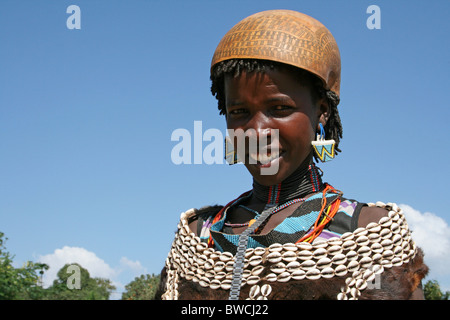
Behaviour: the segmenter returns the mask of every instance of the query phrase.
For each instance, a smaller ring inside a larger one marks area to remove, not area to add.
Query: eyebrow
[[[290,97],[284,96],[280,96],[282,97],[273,97],[268,99],[263,102],[266,103],[271,103],[275,102],[282,103],[289,103],[293,101]],[[230,106],[237,107],[244,105],[244,102],[240,100],[236,99],[231,99],[233,100],[226,101],[225,107],[232,107]]]
[[[233,106],[240,106],[244,105],[244,102],[240,100],[229,100],[231,101],[226,101],[226,107]]]
[[[269,99],[264,102],[268,103],[277,102],[288,103],[293,101],[292,99],[286,96],[281,96],[283,97],[274,97]]]

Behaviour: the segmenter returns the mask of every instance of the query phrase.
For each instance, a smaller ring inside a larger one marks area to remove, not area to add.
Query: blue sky
[[[379,201],[402,203],[417,243],[424,248],[427,262],[432,268],[431,278],[437,279],[445,289],[450,290],[450,257],[450,213],[447,205],[450,151],[446,145],[450,131],[446,121],[450,116],[448,97],[450,62],[450,42],[449,1],[322,0],[316,1],[197,0],[181,1],[118,1],[94,0],[23,1],[1,0],[0,9],[0,229],[8,238],[7,247],[19,265],[28,260],[45,261],[52,265],[47,281],[62,263],[72,259],[86,265],[93,275],[109,277],[118,285],[118,292],[138,274],[160,272],[172,241],[180,213],[192,207],[226,203],[251,187],[251,178],[242,165],[208,164],[175,165],[171,159],[171,150],[178,143],[170,140],[172,132],[182,127],[193,133],[194,121],[201,121],[203,130],[213,128],[225,131],[225,121],[217,112],[216,102],[210,93],[209,67],[214,50],[223,35],[236,23],[250,14],[269,9],[292,9],[311,15],[326,25],[338,42],[342,60],[341,103],[339,107],[344,128],[341,154],[330,163],[322,165],[326,180],[352,198],[367,202]],[[366,25],[368,6],[374,4],[381,8],[381,30],[369,30]],[[81,29],[68,30],[66,8],[74,3],[81,9]]]

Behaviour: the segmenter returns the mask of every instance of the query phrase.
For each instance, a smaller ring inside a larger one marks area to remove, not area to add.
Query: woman
[[[366,204],[343,197],[343,193],[321,180],[322,173],[313,161],[328,161],[340,152],[339,143],[343,135],[338,111],[340,80],[340,57],[338,48],[332,35],[320,22],[304,14],[287,10],[272,10],[255,14],[241,21],[227,33],[217,47],[211,66],[212,93],[216,96],[220,113],[225,115],[228,129],[232,134],[228,144],[233,149],[225,151],[231,162],[242,161],[253,178],[253,188],[225,206],[206,207],[199,210],[190,210],[182,214],[178,231],[163,270],[159,296],[165,299],[405,299],[423,298],[420,284],[428,269],[423,263],[423,254],[414,244],[401,210],[394,204]]]

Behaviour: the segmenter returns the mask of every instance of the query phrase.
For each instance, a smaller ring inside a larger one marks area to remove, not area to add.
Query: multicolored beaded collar
[[[240,225],[226,224],[227,220],[227,213],[230,208],[241,206],[244,201],[254,195],[259,199],[266,202],[268,206],[272,207],[271,215],[276,213],[295,203],[301,202],[305,202],[280,224],[267,234],[263,235],[259,235],[254,231],[249,237],[248,247],[266,247],[273,243],[297,242],[316,222],[321,215],[325,208],[318,210],[323,205],[323,198],[328,205],[338,198],[337,192],[332,192],[332,187],[323,183],[321,178],[322,174],[320,169],[312,163],[308,168],[295,172],[283,182],[277,185],[268,187],[261,185],[254,180],[253,189],[243,194],[223,207],[216,215],[204,223],[200,236],[203,242],[208,242],[210,247],[214,247],[220,251],[227,251],[235,254],[240,236],[230,232],[230,227],[243,226],[249,226],[253,223],[260,217],[261,213],[254,211],[255,217],[248,223]],[[316,193],[316,194],[307,199],[303,196]],[[317,191],[323,191],[327,189],[324,194]],[[246,209],[252,209],[244,207]]]

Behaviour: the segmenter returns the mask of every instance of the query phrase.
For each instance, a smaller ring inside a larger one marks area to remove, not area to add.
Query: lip
[[[279,159],[283,157],[286,153],[287,152],[281,149],[278,151],[273,153],[269,151],[267,151],[263,153],[253,154],[249,154],[247,155],[247,159],[252,161],[247,163],[254,165],[258,167],[265,168],[270,167],[275,161],[279,161]]]

